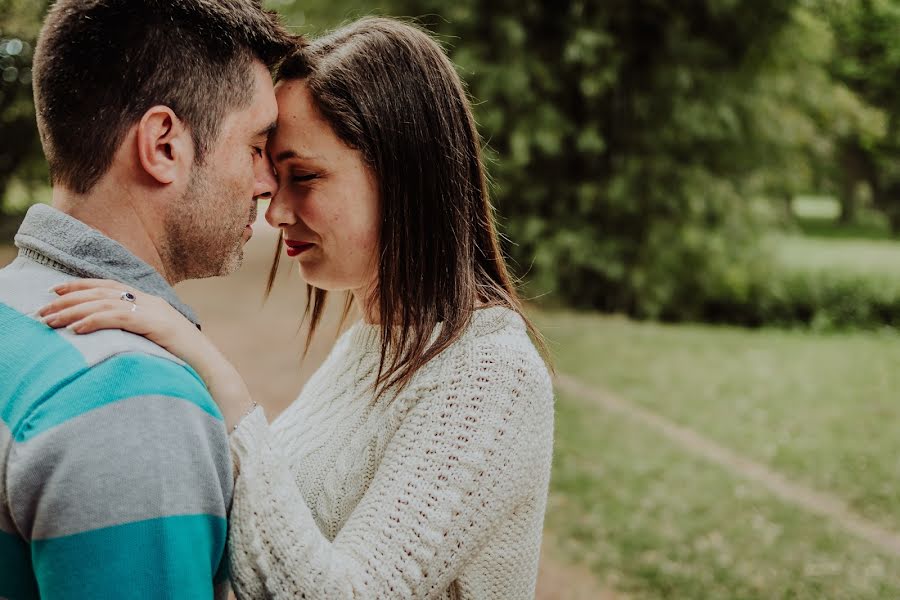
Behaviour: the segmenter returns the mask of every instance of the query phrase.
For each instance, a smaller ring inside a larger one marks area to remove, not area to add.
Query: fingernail
[[[51,288],[48,289],[48,293],[57,293],[57,290],[62,287],[62,284],[51,287]]]

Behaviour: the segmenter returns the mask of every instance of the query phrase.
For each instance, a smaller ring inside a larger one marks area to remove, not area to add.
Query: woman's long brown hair
[[[535,342],[547,356],[542,338],[525,315],[501,251],[482,161],[481,143],[464,86],[444,51],[428,34],[412,24],[388,18],[364,18],[300,48],[281,65],[278,80],[304,80],[319,111],[344,143],[360,152],[377,178],[381,204],[377,289],[367,301],[376,308],[381,327],[381,357],[375,393],[406,386],[417,371],[461,337],[479,304],[507,307],[521,314]],[[327,298],[326,291],[308,286],[308,302],[304,318],[309,318],[309,341],[317,329]],[[268,279],[267,294],[274,283],[280,255],[280,244]],[[351,308],[345,304],[344,318]]]

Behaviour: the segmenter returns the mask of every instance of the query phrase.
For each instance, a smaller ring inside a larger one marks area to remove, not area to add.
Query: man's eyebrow
[[[277,122],[273,121],[255,135],[255,138],[267,137],[275,130]]]

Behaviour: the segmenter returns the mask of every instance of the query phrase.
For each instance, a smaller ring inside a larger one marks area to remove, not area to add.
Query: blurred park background
[[[540,598],[900,599],[900,339],[895,331],[900,322],[900,0],[382,0],[270,0],[296,30],[313,35],[350,19],[374,13],[415,17],[441,39],[468,85],[485,145],[505,245],[559,371],[556,451]],[[334,337],[317,339],[312,358],[300,365],[302,283],[290,269],[281,274],[274,298],[262,308],[261,295],[275,234],[261,223],[242,272],[233,278],[184,284],[180,291],[200,310],[209,331],[244,372],[256,396],[274,413],[291,401]],[[26,206],[49,199],[46,170],[35,130],[29,71],[32,48],[46,4],[45,0],[0,0],[0,245],[0,265],[12,258],[11,237]]]

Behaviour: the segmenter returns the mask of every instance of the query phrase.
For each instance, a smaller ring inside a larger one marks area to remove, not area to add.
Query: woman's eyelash
[[[262,157],[263,153],[263,149],[259,147],[254,146],[253,148],[254,154],[259,157]]]
[[[318,174],[307,174],[305,175],[296,175],[292,176],[292,181],[296,183],[307,182],[312,180],[318,178]]]

